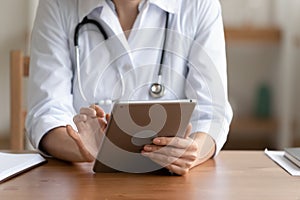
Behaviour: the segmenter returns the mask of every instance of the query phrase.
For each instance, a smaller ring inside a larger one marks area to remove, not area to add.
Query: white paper
[[[300,176],[300,168],[295,165],[295,164],[290,161],[285,157],[284,156],[284,151],[270,151],[266,149],[265,150],[265,154],[267,155],[275,162],[289,173],[293,176]]]
[[[40,154],[36,153],[17,154],[9,153],[4,153],[0,152],[0,182],[8,178],[21,172],[34,166],[45,161],[46,161]]]

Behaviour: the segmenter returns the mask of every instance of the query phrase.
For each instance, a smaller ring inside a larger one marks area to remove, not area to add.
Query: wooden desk
[[[151,200],[158,199],[165,199],[196,200],[207,199],[211,200],[258,199],[287,200],[291,199],[295,200],[300,199],[300,178],[291,176],[272,161],[262,152],[255,151],[223,151],[215,160],[211,160],[202,165],[194,169],[186,176],[160,176],[152,174],[129,174],[123,173],[101,174],[93,174],[91,171],[91,164],[70,164],[54,160],[50,160],[47,164],[43,165],[0,185],[0,200],[8,200],[20,199],[25,200],[41,199],[45,200],[50,199],[78,200],[91,199],[147,199]]]

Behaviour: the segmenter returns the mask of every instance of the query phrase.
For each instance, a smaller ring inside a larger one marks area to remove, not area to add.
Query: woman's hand
[[[81,108],[80,113],[73,118],[75,124],[76,124],[78,132],[76,131],[69,125],[66,127],[68,135],[74,140],[78,147],[82,157],[85,161],[92,162],[96,158],[97,154],[105,129],[107,125],[107,122],[109,115],[106,115],[104,111],[98,106],[94,105],[88,108]]]
[[[148,157],[157,163],[171,171],[179,175],[183,175],[188,173],[191,168],[207,160],[213,155],[215,150],[215,146],[214,142],[211,137],[204,133],[196,133],[194,138],[186,137],[187,138],[171,137],[158,137],[153,140],[153,144],[149,145],[145,145],[142,154]],[[185,135],[190,135],[191,129],[191,125],[188,125]]]

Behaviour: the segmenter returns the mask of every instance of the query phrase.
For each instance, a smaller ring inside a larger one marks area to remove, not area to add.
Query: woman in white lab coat
[[[40,0],[32,37],[31,62],[30,70],[28,102],[28,114],[26,122],[26,127],[29,138],[34,147],[51,156],[70,161],[91,161],[95,159],[91,149],[99,144],[96,142],[89,143],[105,130],[107,113],[110,113],[111,106],[102,103],[99,107],[89,107],[92,103],[101,102],[109,102],[116,99],[137,100],[145,100],[154,99],[149,94],[149,86],[158,79],[158,70],[163,47],[165,51],[162,72],[162,81],[166,87],[165,95],[158,99],[197,99],[197,106],[191,120],[191,125],[187,128],[188,138],[155,138],[152,145],[146,145],[141,153],[173,172],[179,174],[185,174],[193,167],[202,163],[218,153],[226,140],[232,115],[227,95],[226,59],[223,26],[219,0],[78,0]],[[108,37],[108,40],[92,25],[85,26],[79,33],[78,40],[80,51],[79,59],[80,69],[76,68],[77,64],[75,53],[74,40],[75,28],[86,17],[95,20],[100,23]],[[101,130],[94,131],[96,125],[101,125]]]

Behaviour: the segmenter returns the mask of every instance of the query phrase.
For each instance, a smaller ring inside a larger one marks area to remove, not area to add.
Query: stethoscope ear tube
[[[75,46],[75,56],[76,62],[77,78],[79,91],[84,101],[88,102],[86,96],[84,94],[81,83],[81,77],[80,68],[79,51],[79,46],[77,46],[79,45]]]
[[[102,26],[95,20],[89,19],[86,17],[78,24],[77,25],[75,29],[74,38],[75,53],[76,65],[77,75],[78,85],[79,91],[84,101],[88,102],[86,97],[84,94],[81,83],[80,64],[80,59],[79,40],[78,42],[80,30],[84,25],[88,24],[92,24],[96,26],[103,36],[105,41],[106,39],[107,41],[108,37]]]
[[[108,39],[108,36],[103,28],[100,24],[100,23],[95,20],[91,19],[89,19],[86,17],[81,21],[83,22],[81,22],[76,26],[74,36],[74,46],[78,46],[78,41],[80,29],[85,25],[88,24],[92,24],[96,26],[103,36],[105,41],[106,40]]]
[[[168,30],[169,14],[167,11],[166,16],[165,33],[163,45],[162,49],[162,53],[160,63],[158,74],[158,80],[156,83],[152,83],[149,90],[149,94],[154,98],[159,98],[163,96],[164,96],[165,92],[165,87],[162,83],[162,70],[165,53],[166,43]]]
[[[75,56],[76,64],[77,76],[79,91],[84,101],[88,102],[86,96],[85,96],[81,85],[80,64],[80,59],[79,40],[78,42],[80,30],[83,26],[87,24],[91,24],[95,25],[102,34],[105,40],[109,39],[105,31],[101,25],[100,24],[100,23],[95,20],[85,17],[80,23],[76,25],[74,36]],[[163,96],[165,92],[165,88],[163,84],[162,83],[162,67],[164,58],[166,42],[167,38],[168,26],[169,18],[169,14],[167,11],[166,16],[165,31],[165,35],[162,49],[162,53],[161,58],[158,74],[158,80],[156,83],[152,83],[149,89],[149,94],[154,98],[159,98]],[[121,73],[120,75],[122,87],[122,95],[123,95],[125,88],[124,81]]]

